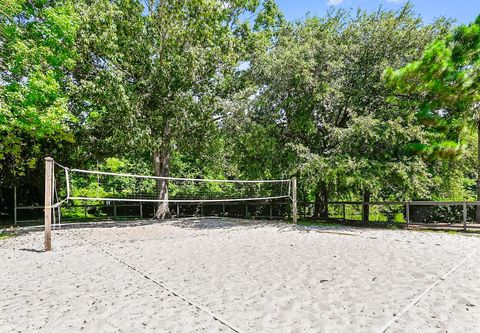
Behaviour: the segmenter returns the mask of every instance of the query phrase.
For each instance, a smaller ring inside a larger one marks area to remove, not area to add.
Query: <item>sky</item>
[[[353,8],[355,9],[359,7],[368,10],[373,10],[381,6],[387,9],[399,9],[407,0],[276,0],[288,20],[293,20],[301,18],[308,12],[312,15],[324,16],[329,7],[333,6],[348,9]],[[480,0],[412,0],[410,1],[414,6],[414,10],[422,16],[426,23],[430,23],[436,18],[443,16],[454,18],[457,24],[464,24],[474,21],[477,15],[480,15]]]

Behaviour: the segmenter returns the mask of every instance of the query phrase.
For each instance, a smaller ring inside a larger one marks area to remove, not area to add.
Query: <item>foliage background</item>
[[[273,0],[216,1],[212,0],[166,1],[108,0],[89,1],[53,0],[0,0],[0,200],[2,211],[11,210],[11,186],[27,187],[32,201],[42,202],[42,158],[48,155],[70,167],[119,169],[131,172],[181,177],[265,179],[299,176],[300,200],[315,201],[315,216],[327,215],[327,200],[471,200],[477,198],[479,105],[480,17],[469,25],[455,26],[445,17],[426,25],[408,2],[401,10],[392,11],[379,8],[376,12],[332,10],[323,17],[309,17],[293,22],[286,21]]]

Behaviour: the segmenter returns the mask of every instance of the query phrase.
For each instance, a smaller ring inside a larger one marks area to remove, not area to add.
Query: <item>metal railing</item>
[[[173,203],[169,205],[170,210],[173,217],[212,216],[225,216],[247,218],[279,219],[290,218],[291,214],[290,206],[291,202],[243,202],[239,203],[233,202],[211,203],[213,202],[199,203]],[[133,218],[137,219],[154,217],[156,208],[154,203],[123,203],[114,201],[103,204],[89,204],[85,202],[72,205],[62,205],[55,209],[55,218],[57,221],[70,222],[90,220],[109,219],[118,219]],[[43,224],[43,214],[44,206],[37,205],[31,206],[17,206],[15,201],[14,212],[14,225],[29,224]],[[136,213],[131,212],[136,209]]]
[[[68,221],[70,222],[80,220],[85,220],[106,217],[113,217],[113,219],[130,217],[131,218],[139,218],[143,217],[143,207],[142,203],[126,204],[120,204],[84,204],[73,206],[63,206],[55,209],[56,213],[54,218],[59,221]],[[14,206],[14,225],[16,226],[20,224],[44,224],[44,219],[43,214],[44,206]],[[138,214],[121,214],[117,211],[123,208],[132,208],[138,210]],[[28,218],[19,217],[21,211],[38,211],[38,213],[30,213]],[[92,209],[105,212],[102,216],[95,216],[89,213]],[[76,216],[67,212],[74,209],[78,211],[82,211],[82,214],[76,214]],[[113,214],[107,214],[106,210],[111,210]]]
[[[394,222],[398,224],[403,224],[407,227],[420,226],[438,228],[463,229],[463,230],[480,228],[480,221],[477,221],[476,214],[476,210],[480,208],[480,201],[392,201],[386,202],[338,201],[327,202],[329,216],[323,218],[343,222],[361,222],[365,223],[372,222]],[[299,202],[299,213],[302,218],[319,219],[315,215],[315,202]],[[369,209],[369,213],[367,217],[366,210],[367,206]],[[392,209],[387,207],[396,207]]]
[[[480,208],[480,201],[373,201],[369,202],[355,201],[329,201],[327,205],[329,214],[326,218],[331,221],[357,223],[391,222],[408,227],[423,226],[427,227],[457,229],[465,230],[472,229],[480,229],[480,223],[476,217],[476,210]],[[291,202],[276,201],[268,202],[252,202],[238,203],[234,202],[212,203],[170,203],[171,214],[175,217],[204,216],[229,216],[247,218],[280,219],[289,219],[291,215]],[[148,218],[153,216],[155,212],[155,203],[136,203],[106,202],[102,204],[91,204],[85,203],[62,206],[56,213],[56,218],[63,221],[74,222],[79,220],[135,218]],[[39,205],[19,206],[16,199],[16,189],[14,189],[14,225],[43,223],[43,213],[44,207]],[[321,219],[315,215],[315,202],[298,202],[299,216],[304,219]],[[366,221],[366,212],[367,206],[369,213]],[[74,215],[70,210],[74,210]]]

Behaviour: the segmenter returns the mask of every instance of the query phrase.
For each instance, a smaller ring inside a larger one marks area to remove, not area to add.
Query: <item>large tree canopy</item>
[[[0,2],[0,106],[0,183],[25,172],[25,168],[35,166],[39,157],[44,153],[46,146],[57,147],[66,141],[72,141],[74,137],[69,124],[73,121],[68,105],[68,74],[75,64],[76,54],[74,44],[78,21],[72,3],[68,1],[37,1],[10,0]]]
[[[151,1],[144,3],[132,0],[114,1],[104,0],[78,6],[82,20],[77,42],[81,60],[75,71],[75,78],[78,84],[79,114],[85,115],[85,121],[95,134],[94,140],[107,140],[109,147],[118,147],[119,151],[135,151],[135,155],[150,156],[157,176],[169,176],[172,153],[180,147],[191,144],[192,140],[201,140],[204,132],[209,130],[218,110],[217,102],[229,88],[229,83],[235,70],[249,50],[262,45],[269,34],[265,31],[280,16],[277,8],[272,1],[265,1],[260,8],[260,1]],[[159,200],[168,200],[168,188],[166,180],[158,180]],[[167,202],[159,205],[157,217],[165,217],[169,215]],[[248,15],[253,16],[249,21],[242,18]]]
[[[444,38],[438,38],[430,44],[420,58],[397,70],[388,69],[385,74],[388,84],[396,90],[392,98],[403,102],[416,111],[417,118],[430,131],[432,139],[426,144],[416,146],[418,152],[439,159],[443,159],[447,157],[456,157],[463,160],[460,164],[467,163],[466,158],[470,154],[464,150],[474,150],[480,141],[480,15],[476,21],[468,25],[462,25],[458,27]],[[480,200],[480,153],[477,162],[477,200]],[[469,137],[468,132],[477,131],[478,141],[476,145],[468,141]],[[480,220],[480,209],[477,209],[477,220]]]
[[[327,214],[324,207],[329,195],[376,194],[386,198],[399,198],[425,192],[428,187],[426,164],[409,150],[409,144],[426,140],[422,128],[417,125],[411,112],[391,102],[389,98],[392,91],[381,78],[387,66],[402,66],[419,57],[424,47],[448,28],[448,23],[442,20],[423,26],[407,4],[402,10],[396,12],[380,10],[371,14],[360,11],[353,13],[341,11],[332,12],[325,18],[312,17],[300,22],[286,24],[279,32],[274,47],[258,55],[252,62],[251,71],[252,78],[258,88],[253,95],[249,121],[262,126],[251,126],[254,136],[244,127],[238,137],[244,141],[259,135],[270,146],[269,156],[284,155],[283,164],[277,163],[272,164],[290,171],[302,173],[304,195],[308,198],[310,193],[317,199],[317,213]],[[257,161],[265,166],[264,158],[260,157]],[[278,144],[271,144],[272,138],[278,139]],[[263,152],[256,149],[258,156]]]

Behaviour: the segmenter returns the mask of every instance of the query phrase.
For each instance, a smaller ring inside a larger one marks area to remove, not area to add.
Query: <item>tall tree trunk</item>
[[[480,201],[480,120],[477,120],[477,171],[477,184],[476,188],[477,192],[477,201]],[[478,204],[476,207],[476,217],[475,221],[480,224],[480,207]]]
[[[316,192],[315,195],[315,202],[314,217],[318,218],[327,219],[328,219],[328,189],[326,184],[325,183],[321,183],[318,187]]]
[[[169,130],[169,126],[168,121],[164,128],[162,147],[160,150],[155,150],[153,153],[153,160],[155,172],[155,175],[161,177],[169,177],[170,148],[169,139],[170,135]],[[164,179],[156,179],[156,188],[159,202],[158,202],[156,211],[155,218],[160,219],[166,219],[171,218],[171,214],[169,208],[168,198],[169,194],[168,189],[168,180]]]
[[[364,222],[368,222],[369,220],[370,206],[368,203],[370,202],[371,194],[369,191],[365,191],[363,195],[363,212],[362,221]]]

